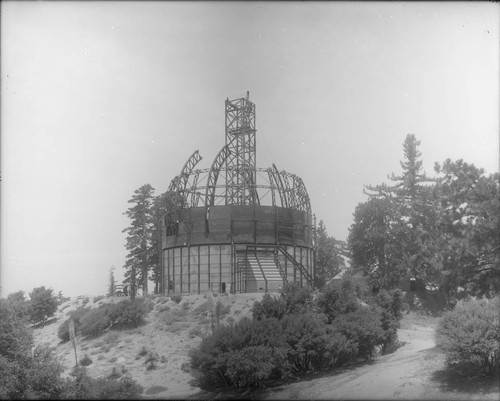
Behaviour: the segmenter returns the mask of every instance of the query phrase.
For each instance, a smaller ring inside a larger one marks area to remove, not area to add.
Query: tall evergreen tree
[[[114,272],[115,268],[116,267],[112,266],[109,268],[109,272],[108,281],[109,279],[108,286],[108,296],[112,296],[115,294],[115,290],[116,282]]]
[[[154,230],[152,238],[151,255],[149,262],[149,266],[151,273],[150,279],[154,281],[155,285],[154,293],[156,294],[163,291],[161,280],[162,275],[161,273],[163,268],[162,263],[162,242],[164,226],[164,220],[167,210],[167,197],[165,193],[154,198],[152,211],[154,224]]]
[[[497,237],[500,232],[500,222],[499,177],[498,173],[486,176],[484,170],[460,160],[454,162],[449,159],[444,162],[442,167],[436,163],[436,171],[440,176],[435,195],[439,198],[439,216],[437,224],[441,234],[437,241],[440,250],[439,259],[445,279],[443,291],[453,299],[469,295],[478,296],[493,296],[500,293],[500,244]]]
[[[131,225],[122,231],[127,233],[126,244],[126,249],[129,251],[125,265],[125,278],[124,282],[130,285],[130,295],[133,300],[137,292],[137,288],[141,287],[145,296],[148,291],[148,272],[151,265],[150,259],[152,256],[152,247],[154,232],[154,217],[153,213],[154,189],[150,184],[145,184],[135,191],[133,197],[127,202],[133,204],[124,214],[131,220]]]
[[[322,220],[321,219],[314,233],[315,241],[316,260],[315,263],[315,285],[317,288],[321,288],[330,280],[341,271],[345,264],[340,252],[340,241],[335,240],[335,238],[328,236],[327,229]]]
[[[434,242],[436,217],[432,189],[435,179],[428,177],[422,169],[421,153],[418,148],[420,143],[413,134],[408,134],[403,144],[404,160],[400,162],[403,173],[398,176],[393,173],[388,177],[393,185],[365,186],[364,192],[369,196],[369,201],[356,209],[354,223],[351,230],[349,243],[355,265],[363,265],[371,274],[377,269],[377,274],[371,276],[382,286],[391,288],[401,284],[401,280],[409,276],[419,278],[429,284],[435,284],[437,274],[434,256],[435,240]]]

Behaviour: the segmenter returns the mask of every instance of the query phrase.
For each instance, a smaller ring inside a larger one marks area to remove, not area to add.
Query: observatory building
[[[237,293],[277,291],[285,282],[297,282],[303,285],[312,284],[314,279],[313,220],[309,196],[301,178],[285,171],[279,171],[274,164],[267,168],[256,168],[256,153],[255,104],[250,101],[248,91],[246,97],[225,101],[225,144],[216,156],[208,169],[194,169],[202,159],[197,150],[192,154],[182,168],[180,174],[171,181],[167,193],[167,213],[164,220],[163,253],[163,292],[170,294],[199,293],[210,291]]]

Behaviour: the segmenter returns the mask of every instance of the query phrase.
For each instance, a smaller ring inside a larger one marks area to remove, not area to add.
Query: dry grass
[[[192,386],[193,378],[189,372],[189,362],[188,351],[198,346],[202,338],[209,330],[207,294],[196,295],[182,296],[179,304],[165,296],[148,297],[152,309],[147,317],[145,325],[139,328],[119,331],[111,330],[96,340],[77,337],[77,351],[80,360],[86,352],[93,361],[89,374],[94,377],[105,377],[113,373],[132,377],[145,388],[145,394],[157,398],[189,398],[200,390]],[[57,328],[67,317],[69,312],[78,308],[88,298],[87,307],[94,307],[98,304],[110,302],[118,302],[124,299],[120,297],[103,298],[94,303],[92,297],[82,297],[63,303],[56,315],[57,323],[34,331],[37,343],[45,342],[55,347],[57,355],[65,368],[63,375],[68,376],[75,363],[74,352],[69,342],[61,344],[57,336]],[[221,303],[221,322],[229,323],[239,315],[249,313],[255,299],[261,299],[262,295],[252,294],[252,301],[249,294],[214,297],[214,303],[219,299]]]

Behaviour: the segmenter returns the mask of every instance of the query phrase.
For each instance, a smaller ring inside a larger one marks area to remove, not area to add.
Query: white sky
[[[331,236],[346,240],[355,206],[364,200],[363,185],[383,183],[391,172],[399,173],[403,142],[407,133],[414,133],[420,141],[425,171],[432,174],[434,162],[461,158],[491,173],[498,171],[499,87],[499,4],[483,2],[431,3],[249,2],[1,2],[1,295],[45,285],[68,296],[105,294],[109,267],[113,265],[121,279],[126,255],[124,229],[130,223],[123,214],[134,191],[146,182],[154,186],[157,194],[164,192],[191,153],[198,148],[208,168],[224,142],[224,99],[242,97],[248,89],[257,109],[257,167],[269,167],[273,161],[279,168],[301,176],[308,190],[315,215],[324,221]]]

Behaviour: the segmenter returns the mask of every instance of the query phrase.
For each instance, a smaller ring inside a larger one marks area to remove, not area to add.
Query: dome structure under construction
[[[168,294],[201,293],[209,291],[237,293],[276,291],[287,282],[295,282],[312,285],[314,281],[313,218],[309,197],[305,185],[300,177],[277,168],[275,164],[267,168],[256,168],[256,153],[255,104],[250,101],[248,91],[246,97],[225,101],[225,143],[208,168],[196,169],[202,158],[197,150],[188,159],[177,176],[171,181],[167,193],[167,213],[164,220],[163,253],[163,291]]]

